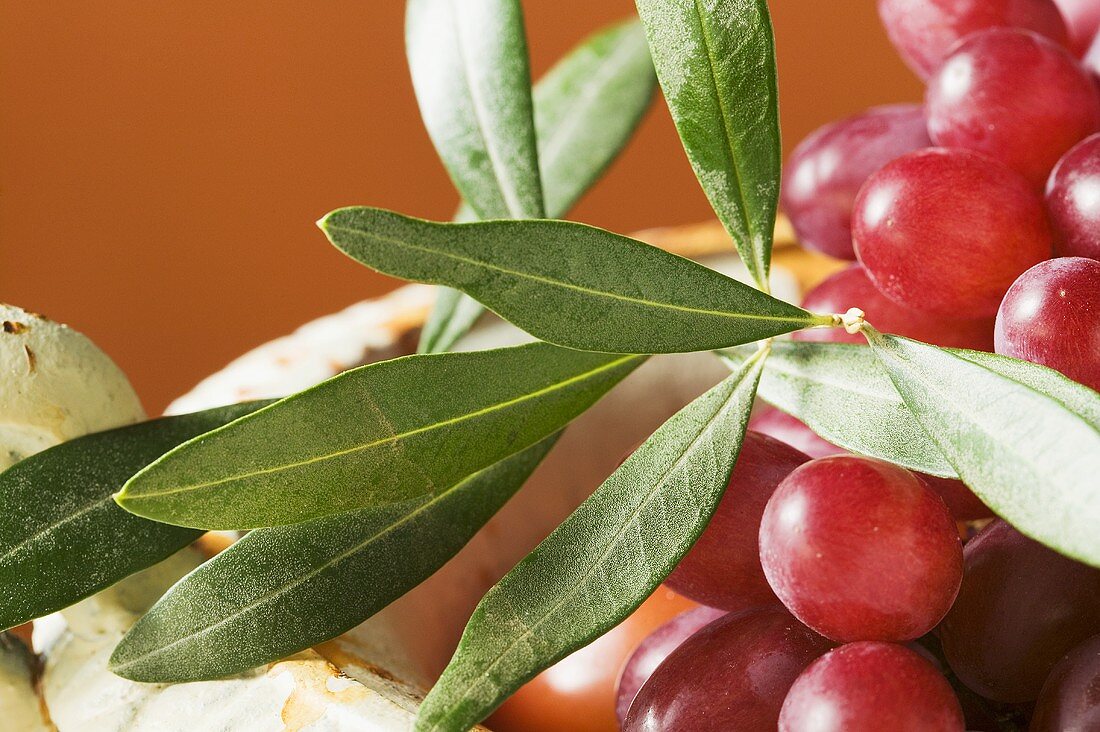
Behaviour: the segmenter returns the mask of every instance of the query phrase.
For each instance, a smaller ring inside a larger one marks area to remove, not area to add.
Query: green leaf
[[[1009,379],[1017,381],[1059,401],[1085,419],[1098,430],[1100,430],[1100,395],[1094,390],[1068,378],[1059,372],[1039,364],[986,352],[960,349],[944,349],[949,352],[993,371]]]
[[[759,394],[766,401],[801,420],[826,440],[853,452],[880,458],[916,470],[945,477],[957,477],[956,470],[912,415],[880,360],[866,346],[815,342],[782,341],[774,343],[759,386]],[[949,353],[1031,387],[1059,401],[1100,430],[1100,399],[1095,392],[1046,367],[989,353],[958,349],[944,349]],[[734,364],[739,364],[753,354],[752,349],[738,348],[721,353]]]
[[[1064,399],[1055,398],[1003,373],[1020,367],[1006,366],[1002,374],[956,353],[911,340],[870,330],[866,337],[916,420],[966,483],[991,509],[1025,534],[1070,557],[1097,567],[1100,563],[1100,431],[1086,417],[1070,409]],[[1004,357],[988,356],[985,361],[1008,360]]]
[[[783,341],[774,343],[759,386],[759,394],[766,401],[799,419],[826,440],[853,452],[879,458],[922,472],[947,477],[955,476],[953,468],[916,422],[882,366],[867,346],[813,342]],[[753,353],[751,349],[744,348],[722,353],[738,364]]]
[[[176,584],[122,639],[111,658],[111,670],[128,679],[147,682],[174,682],[212,679],[241,672],[284,657],[334,637],[358,625],[431,575],[459,550],[520,487],[557,440],[554,435],[434,495],[295,525],[255,530]]]
[[[356,260],[393,276],[451,286],[465,291],[508,320],[542,340],[577,349],[625,353],[659,353],[705,350],[740,344],[831,321],[829,317],[813,315],[691,261],[646,244],[593,227],[564,221],[499,221],[464,224],[433,223],[378,209],[362,207],[336,210],[319,223],[334,245]]]
[[[434,144],[455,185],[481,218],[542,218],[544,209],[532,108],[530,72],[521,6],[518,0],[408,0],[406,18],[406,41],[409,65],[422,116]]]
[[[79,438],[37,454],[0,473],[0,504],[9,508],[0,514],[0,621],[0,628],[11,627],[62,609],[156,563],[195,540],[203,532],[152,522],[125,512],[114,503],[112,496],[131,476],[174,446],[261,407],[259,402],[151,421]]]
[[[560,430],[642,362],[640,357],[577,352],[538,342],[521,346],[480,352],[409,356],[353,369],[178,447],[132,478],[116,498],[122,507],[141,516],[189,527],[242,529],[291,524],[362,508],[375,507],[435,493]]]
[[[651,594],[703,531],[724,492],[740,448],[764,352],[672,417],[636,450],[567,520],[490,590],[476,608],[453,659],[421,707],[416,731],[464,731],[486,716],[512,692],[543,669],[615,626]]]
[[[480,303],[458,290],[449,287],[441,286],[436,288],[438,292],[436,300],[422,330],[417,350],[421,354],[446,352],[452,348],[456,342],[472,328],[485,311]]]
[[[562,218],[624,147],[650,103],[655,83],[653,68],[640,24],[634,20],[616,24],[587,38],[549,71],[534,89],[534,115],[547,217]],[[423,330],[419,352],[439,352],[448,350],[476,321],[484,309],[477,301],[448,288],[440,288],[440,295]],[[466,203],[454,217],[457,222],[475,221],[478,217]]]
[[[736,244],[743,261],[762,288],[766,287],[779,190],[781,159],[776,66],[773,35],[766,0],[637,0],[636,4],[647,33],[657,74],[686,152],[706,195]]]
[[[563,217],[612,162],[627,143],[651,102],[656,81],[653,65],[640,23],[636,20],[618,23],[587,38],[549,71],[536,86],[534,92],[534,115],[547,217]]]
[[[423,326],[418,343],[417,353],[439,353],[449,351],[455,343],[472,328],[484,312],[484,307],[478,302],[458,290],[444,286],[437,286],[437,298]],[[466,223],[477,221],[477,215],[464,202],[452,220],[457,223]]]

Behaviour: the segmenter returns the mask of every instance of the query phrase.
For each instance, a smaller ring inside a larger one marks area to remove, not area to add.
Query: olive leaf
[[[958,477],[954,467],[914,417],[879,359],[867,346],[816,342],[785,341],[774,343],[758,388],[761,398],[797,418],[828,441],[853,452],[876,457],[913,469],[943,477]],[[961,349],[943,349],[948,353],[1031,387],[1063,404],[1100,430],[1100,399],[1096,392],[1044,366],[988,353]],[[721,355],[737,366],[754,353],[750,348],[722,350]]]
[[[358,207],[333,211],[319,223],[334,245],[356,260],[382,272],[407,279],[452,286],[465,291],[508,320],[538,338],[570,348],[619,353],[661,353],[705,350],[740,344],[831,321],[829,316],[816,316],[698,264],[642,242],[582,224],[560,221],[498,221],[462,224],[429,222],[374,208]]]
[[[651,102],[656,82],[653,65],[640,23],[635,19],[617,23],[588,37],[549,71],[535,87],[533,101],[539,160],[547,216],[554,219],[563,216],[606,169],[626,144]]]
[[[515,347],[468,353],[417,355],[371,364],[344,373],[175,448],[132,478],[116,498],[122,508],[142,516],[189,527],[242,529],[291,524],[362,508],[369,508],[435,493],[560,430],[645,360],[639,357],[578,352],[538,342]]]
[[[423,119],[434,144],[455,185],[480,218],[539,218],[545,215],[532,110],[530,73],[522,11],[519,0],[409,0],[406,13],[406,47],[413,83]]]
[[[617,23],[587,38],[558,63],[535,85],[533,99],[539,161],[547,217],[562,218],[624,147],[650,103],[656,81],[645,40],[638,20]],[[446,351],[471,328],[484,309],[477,301],[450,288],[440,287],[440,294],[423,329],[418,349],[421,353]],[[453,219],[458,223],[477,220],[475,212],[465,203]]]
[[[1090,423],[1095,429],[1100,430],[1100,393],[1069,378],[1059,372],[1045,366],[1027,361],[986,352],[961,349],[944,349],[950,353],[991,370],[1009,379],[1017,381],[1058,401]]]
[[[420,710],[416,731],[465,731],[488,714],[533,675],[615,626],[649,596],[693,544],[720,501],[739,452],[764,355],[762,351],[729,377],[677,413],[644,442],[571,516],[483,597],[466,628],[455,655]]]
[[[955,477],[954,469],[914,419],[886,372],[870,350],[864,345],[793,341],[774,342],[759,385],[759,394],[764,400],[799,419],[827,441],[856,453],[884,459],[911,469],[944,477]],[[738,365],[754,353],[749,347],[721,353]]]
[[[180,581],[139,620],[117,646],[110,660],[111,670],[127,679],[149,682],[173,682],[212,679],[241,672],[284,657],[334,637],[354,627],[420,583],[456,554],[522,485],[556,441],[556,434],[442,491],[404,503],[357,511],[290,526],[257,529]]]
[[[9,508],[0,515],[0,628],[9,628],[67,607],[130,575],[155,564],[195,540],[203,532],[148,521],[121,510],[111,496],[136,472],[180,443],[258,409],[264,403],[252,403],[155,420],[78,438],[25,459],[0,474],[0,503]]]
[[[773,34],[766,0],[709,0],[637,0],[636,5],[646,30],[658,78],[690,162],[717,215],[731,235],[744,262],[762,288],[766,289],[779,189],[781,158],[776,65]]]
[[[1059,398],[1038,390],[1036,382],[1026,383],[1008,374],[1023,372],[1022,366],[1006,366],[999,372],[987,367],[990,362],[1010,360],[1001,356],[984,356],[987,366],[948,350],[868,329],[867,339],[910,411],[966,484],[996,513],[1023,533],[1068,556],[1097,567],[1100,563],[1100,428],[1069,404],[1083,392]],[[1095,415],[1100,394],[1093,392],[1091,412]]]
[[[428,317],[423,325],[417,348],[418,353],[437,353],[449,351],[476,323],[485,311],[484,306],[463,292],[445,286],[436,287],[438,293]]]
[[[472,221],[481,218],[539,218],[545,214],[532,101],[528,53],[519,0],[474,0],[465,4],[449,0],[409,0],[406,10],[406,40],[408,60],[423,120],[437,150],[457,189],[468,201],[456,215],[456,221]],[[481,305],[456,291],[441,287],[439,297],[424,327],[418,353],[444,352],[474,324],[483,311]]]

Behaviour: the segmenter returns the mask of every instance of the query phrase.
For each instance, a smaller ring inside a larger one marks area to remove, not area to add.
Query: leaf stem
[[[845,329],[847,333],[854,335],[863,331],[865,327],[869,327],[865,320],[865,312],[859,308],[854,307],[842,314],[813,314],[820,324],[812,327],[841,327]]]

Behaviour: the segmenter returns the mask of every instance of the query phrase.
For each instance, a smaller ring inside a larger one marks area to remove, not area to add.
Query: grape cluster
[[[619,682],[617,712],[624,732],[814,731],[1100,730],[1100,570],[1056,554],[997,518],[962,482],[920,474],[831,445],[794,418],[766,406],[753,417],[726,494],[707,529],[666,581],[669,587],[702,605],[657,629],[628,659]],[[803,305],[816,312],[841,312],[858,305],[876,328],[943,346],[992,351],[1045,365],[1094,390],[1100,385],[1100,0],[878,0],[880,16],[905,62],[928,84],[924,104],[880,106],[820,129],[797,147],[785,170],[782,203],[804,245],[853,263],[808,292]],[[861,343],[863,338],[836,328],[801,332],[796,339]]]

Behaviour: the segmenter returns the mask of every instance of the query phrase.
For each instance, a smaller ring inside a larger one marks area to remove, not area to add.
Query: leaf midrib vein
[[[190,632],[186,635],[170,643],[156,648],[124,663],[113,665],[112,670],[118,670],[131,667],[154,655],[162,654],[183,643],[207,634],[235,619],[243,616],[260,606],[286,594],[300,586],[327,569],[336,565],[373,543],[380,541],[407,523],[413,520],[473,479],[475,475],[459,481],[430,500],[423,503],[397,520],[384,526],[360,542],[332,557],[310,571],[283,585],[219,620]]]
[[[303,460],[230,476],[216,480],[142,494],[135,493],[127,496],[132,499],[155,498],[212,487],[237,481],[299,468],[371,449],[419,434],[460,423],[531,400],[564,388],[614,368],[633,359],[643,358],[637,355],[628,355],[515,398],[496,403],[471,412],[349,448],[328,453]],[[176,449],[186,449],[186,445]]]
[[[498,189],[511,216],[515,218],[529,218],[532,212],[537,217],[542,215],[543,211],[527,212],[504,172],[505,171],[491,137],[487,132],[489,128],[484,118],[484,102],[470,75],[471,64],[467,55],[463,38],[463,25],[459,18],[460,14],[454,0],[450,0],[449,3],[454,21],[456,46],[461,62],[463,79],[470,97],[474,123],[483,142]],[[539,185],[537,189],[541,188],[541,181],[537,181]]]
[[[526,279],[561,288],[568,289],[603,298],[651,307],[736,320],[756,320],[777,322],[800,323],[813,322],[805,318],[770,316],[752,313],[736,313],[684,306],[671,303],[647,300],[640,298],[597,290],[587,287],[524,272],[512,270],[505,267],[438,249],[416,245],[406,240],[385,236],[378,233],[327,223],[326,228],[330,231],[377,239],[393,245],[448,258],[463,263],[522,279]],[[423,280],[435,284],[448,284],[442,281],[423,278]],[[748,286],[731,279],[730,281],[752,290]]]
[[[17,553],[27,546],[33,543],[62,526],[76,520],[111,500],[110,495],[105,498],[96,500],[67,515],[63,518],[41,529],[34,534],[9,549],[0,556],[0,564],[2,564],[13,555]]]
[[[948,394],[935,382],[921,378],[920,373],[907,366],[907,360],[893,351],[897,348],[888,345],[886,353],[893,359],[898,369],[906,372],[913,381],[921,383],[927,391],[937,395],[942,403],[953,404]],[[983,434],[996,439],[1001,430],[990,425],[990,420],[999,421],[995,416],[987,418],[985,409],[955,410],[961,418]],[[1015,379],[1005,376],[984,365],[949,352],[944,351],[954,358],[966,361],[973,366],[1015,384],[1023,392],[1029,394],[1032,399],[1037,397],[1064,406],[1058,399]],[[916,419],[917,424],[930,440],[943,453],[945,460],[958,474],[959,468],[943,446],[952,446],[940,436],[928,430],[920,420]],[[1036,471],[1030,459],[1022,459],[1011,451],[1007,451],[1006,456],[1022,466],[1034,477],[1032,482],[1038,484],[1050,483],[1044,479],[1042,471]],[[1084,425],[1096,431],[1089,422],[1072,410],[1065,409],[1071,416],[1075,417]],[[891,373],[891,378],[900,396],[901,390]],[[907,409],[913,410],[902,395],[903,402]]]
[[[740,203],[738,214],[744,224],[749,238],[747,246],[754,263],[754,274],[763,279],[765,270],[763,264],[762,253],[758,251],[756,244],[757,238],[755,228],[748,214],[748,205],[743,182],[743,173],[735,151],[730,129],[730,117],[718,87],[717,70],[712,50],[712,44],[704,20],[705,10],[700,7],[699,0],[692,0],[710,73],[709,78],[721,119],[722,134],[726,144],[724,150],[731,165],[730,169],[735,180],[735,187]]]

